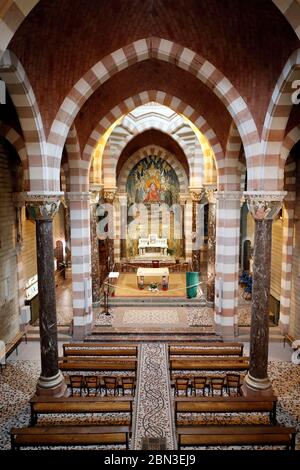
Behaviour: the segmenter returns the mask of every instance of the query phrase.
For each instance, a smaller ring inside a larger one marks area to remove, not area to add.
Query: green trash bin
[[[186,272],[186,292],[187,298],[193,298],[197,296],[199,280],[199,272]],[[189,287],[192,286],[194,287]]]

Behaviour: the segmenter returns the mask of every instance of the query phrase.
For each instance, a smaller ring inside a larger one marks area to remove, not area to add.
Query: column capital
[[[108,203],[113,203],[115,196],[116,192],[118,188],[114,187],[115,188],[104,188],[103,191],[103,197],[105,202]]]
[[[180,193],[179,196],[179,201],[180,205],[184,205],[190,198],[190,193]]]
[[[217,199],[216,198],[217,189],[217,185],[211,184],[205,184],[204,187],[205,195],[210,205],[211,204],[216,204]]]
[[[203,187],[189,187],[190,196],[191,196],[193,202],[200,202],[203,197],[204,193],[204,191]]]
[[[272,220],[278,213],[281,207],[284,198],[287,193],[284,191],[276,191],[272,192],[264,191],[255,191],[251,192],[246,191],[244,195],[247,201],[249,211],[252,215],[255,220]]]
[[[52,192],[39,194],[35,192],[22,193],[22,196],[18,197],[19,204],[23,197],[29,214],[29,217],[34,220],[52,220],[58,211],[60,203],[64,193],[56,193]]]
[[[91,204],[98,204],[103,188],[103,184],[97,183],[92,183],[89,188],[90,196],[90,200]]]

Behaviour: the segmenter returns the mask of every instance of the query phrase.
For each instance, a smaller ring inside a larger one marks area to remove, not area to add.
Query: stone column
[[[199,227],[200,222],[197,217],[199,204],[203,196],[203,192],[202,188],[190,188],[190,192],[192,200],[192,245],[193,243],[192,252],[192,270],[196,272],[200,272],[200,254],[199,237],[200,225]]]
[[[252,304],[251,317],[250,346],[250,364],[249,371],[245,379],[245,385],[257,391],[260,390],[270,389],[271,385],[267,372],[268,358],[269,327],[269,308],[270,286],[271,254],[272,221],[281,208],[284,192],[270,193],[266,192],[258,193],[245,192],[247,199],[249,209],[255,221],[254,259],[253,268]]]
[[[215,263],[216,257],[215,255],[216,247],[216,191],[217,187],[213,185],[205,185],[205,191],[206,197],[208,201],[208,227],[207,260],[207,301],[213,304],[215,295]]]
[[[121,261],[125,259],[125,263],[126,262],[127,254],[127,243],[126,245],[127,237],[127,193],[121,193],[123,194],[119,194],[120,214],[120,255]]]
[[[180,194],[179,197],[179,201],[181,209],[181,220],[182,226],[181,230],[182,244],[182,257],[185,258],[186,254],[186,249],[185,242],[186,244],[185,229],[186,229],[185,224],[185,207],[187,199],[188,196],[185,194]]]
[[[98,221],[97,210],[99,199],[100,192],[103,186],[99,184],[90,184],[90,224],[91,246],[91,262],[92,284],[92,298],[93,304],[100,302],[100,297],[101,281],[100,276],[99,253],[99,240],[97,234],[97,227]]]
[[[58,210],[60,202],[59,198],[55,196],[28,196],[26,203],[30,217],[36,222],[37,265],[39,298],[39,320],[41,351],[41,374],[37,386],[37,394],[44,395],[61,395],[65,392],[66,388],[62,374],[58,367],[57,326],[56,307],[54,267],[53,240],[52,220]]]
[[[117,188],[104,188],[103,192],[103,196],[105,204],[111,205],[111,217],[109,217],[109,224],[112,224],[112,227],[109,228],[108,237],[106,238],[107,250],[107,266],[109,272],[113,271],[115,262],[114,257],[114,249],[115,227],[115,220],[113,203],[114,203],[116,191]]]

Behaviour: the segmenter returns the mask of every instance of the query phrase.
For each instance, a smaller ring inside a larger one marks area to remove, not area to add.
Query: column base
[[[67,386],[65,382],[61,371],[59,370],[55,376],[49,377],[40,376],[37,384],[36,393],[39,396],[51,396],[60,397],[64,396],[67,389]]]
[[[268,377],[262,379],[256,378],[251,376],[249,372],[248,372],[245,378],[244,385],[248,388],[253,391],[263,391],[272,390],[272,386],[270,381]]]
[[[92,330],[92,323],[86,324],[88,325],[73,326],[72,332],[72,336],[74,340],[84,340],[86,336],[90,334]]]

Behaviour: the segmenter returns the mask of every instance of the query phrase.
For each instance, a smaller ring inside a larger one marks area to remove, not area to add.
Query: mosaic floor
[[[141,437],[166,437],[167,447],[171,449],[175,445],[171,402],[172,400],[168,380],[168,371],[166,349],[164,345],[160,343],[143,344],[138,375],[138,382],[139,390],[136,407],[134,409],[134,418],[135,430],[132,441],[132,446],[136,449],[141,448]],[[29,409],[28,400],[34,392],[39,374],[39,366],[36,361],[28,360],[20,360],[9,363],[0,376],[0,449],[10,449],[9,430],[13,427],[23,427],[29,424]],[[296,449],[300,451],[300,366],[281,361],[269,361],[269,375],[275,393],[278,397],[277,417],[279,424],[296,427],[298,431],[296,443]],[[213,420],[231,423],[260,423],[265,422],[265,418],[258,415],[233,415],[211,416],[206,414],[203,420],[207,424]],[[73,415],[59,418],[66,423],[78,423],[81,419]],[[55,421],[55,415],[50,415],[41,420],[41,424]],[[124,414],[115,418],[117,423],[125,423],[127,418]],[[98,418],[94,416],[88,416],[89,421],[96,424]],[[181,420],[190,421],[191,417],[182,415]],[[102,422],[106,418],[101,417]]]

